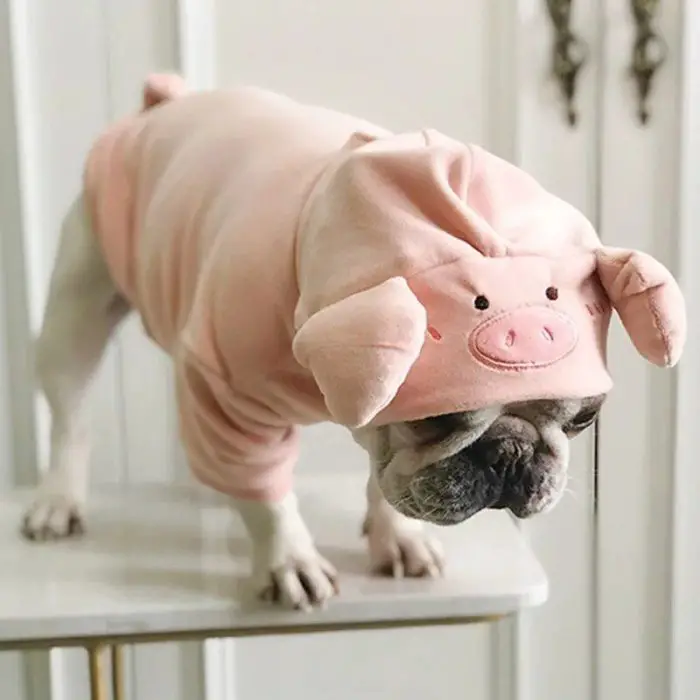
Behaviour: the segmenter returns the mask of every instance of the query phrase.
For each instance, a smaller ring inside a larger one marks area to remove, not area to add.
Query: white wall
[[[108,120],[137,106],[143,76],[150,70],[180,68],[195,87],[252,82],[367,116],[396,129],[431,125],[462,139],[477,141],[518,163],[597,222],[606,240],[649,248],[675,268],[683,255],[687,277],[698,254],[691,235],[698,213],[691,191],[683,198],[684,220],[676,218],[682,53],[674,50],[660,80],[652,124],[643,130],[634,125],[632,93],[626,75],[632,31],[628,5],[607,0],[575,4],[575,27],[592,49],[577,94],[580,124],[573,132],[564,122],[555,84],[547,80],[552,36],[544,0],[503,3],[490,0],[361,0],[357,2],[293,0],[239,3],[210,0],[0,0],[0,487],[30,481],[36,474],[35,434],[45,435],[44,414],[35,426],[28,332],[38,324],[56,242],[56,224],[79,183],[81,160],[92,138]],[[669,700],[672,680],[677,693],[671,700],[689,700],[694,665],[686,650],[700,623],[693,593],[698,571],[681,565],[692,553],[692,532],[700,517],[683,484],[693,484],[692,417],[700,396],[694,364],[686,365],[678,405],[675,376],[648,369],[616,329],[610,356],[619,385],[603,420],[597,455],[601,483],[595,483],[596,448],[592,434],[574,443],[572,493],[557,510],[524,528],[551,577],[551,601],[518,621],[493,628],[405,631],[242,641],[145,647],[129,655],[129,679],[135,700],[159,696],[183,700],[291,696],[349,698],[461,696],[476,700]],[[96,437],[94,475],[96,482],[189,479],[176,438],[168,364],[143,337],[132,319],[111,347],[90,397]],[[79,652],[28,655],[0,654],[0,696],[5,700],[73,700],[88,690]],[[364,469],[364,458],[341,430],[321,425],[306,432],[301,468],[326,470],[350,463]],[[673,48],[681,45],[681,0],[663,4],[662,29]],[[684,124],[692,146],[698,115],[689,109]],[[684,614],[669,615],[672,589]],[[673,432],[675,411],[691,429]],[[692,183],[696,159],[687,158],[685,168]],[[671,663],[671,641],[683,658]]]

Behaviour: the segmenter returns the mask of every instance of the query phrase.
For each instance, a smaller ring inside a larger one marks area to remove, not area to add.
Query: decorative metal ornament
[[[631,72],[636,84],[638,105],[637,114],[642,125],[646,125],[650,119],[649,102],[655,76],[665,61],[668,53],[668,46],[661,36],[654,29],[654,20],[658,12],[660,0],[631,0],[632,11],[636,27],[632,61]]]
[[[547,0],[547,7],[555,32],[555,38],[552,53],[552,72],[559,85],[560,91],[564,100],[568,123],[572,126],[576,125],[578,117],[575,101],[577,82],[580,71],[588,59],[589,52],[586,43],[571,30],[571,16],[572,0]]]

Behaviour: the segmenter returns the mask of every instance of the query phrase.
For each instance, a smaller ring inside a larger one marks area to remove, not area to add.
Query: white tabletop
[[[298,490],[303,511],[321,550],[340,570],[341,595],[324,610],[305,613],[272,609],[244,595],[248,545],[238,524],[215,498],[205,499],[195,490],[160,486],[116,488],[94,492],[88,512],[87,534],[80,540],[38,544],[23,541],[17,533],[21,514],[31,495],[28,491],[0,494],[0,644],[57,639],[76,639],[229,630],[240,633],[290,628],[300,632],[323,626],[389,624],[404,620],[419,622],[509,614],[546,601],[548,584],[545,573],[512,520],[503,512],[483,512],[462,525],[434,530],[445,544],[448,562],[444,580],[393,580],[369,576],[360,526],[364,505],[364,485],[361,474],[299,479]]]

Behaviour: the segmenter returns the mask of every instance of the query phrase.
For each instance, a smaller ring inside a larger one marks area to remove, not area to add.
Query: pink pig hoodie
[[[527,174],[476,146],[462,144],[432,130],[395,135],[367,122],[253,88],[186,94],[177,76],[152,76],[144,89],[144,111],[112,126],[95,143],[86,166],[85,191],[92,222],[116,285],[139,313],[146,331],[174,360],[182,437],[195,475],[210,486],[239,498],[277,500],[289,490],[298,448],[297,426],[329,420],[351,427],[382,424],[531,399],[591,396],[612,388],[604,354],[611,310],[615,308],[639,352],[658,365],[673,365],[679,357],[686,337],[683,296],[667,269],[644,253],[603,247],[584,215],[543,189]]]

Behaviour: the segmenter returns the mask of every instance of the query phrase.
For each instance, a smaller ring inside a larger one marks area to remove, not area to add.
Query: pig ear
[[[350,296],[315,313],[301,327],[294,338],[293,351],[297,360],[311,371],[325,399],[326,404],[334,420],[349,427],[357,427],[367,424],[393,399],[420,353],[425,337],[427,325],[426,312],[403,278],[392,278],[378,286]]]
[[[652,363],[662,366],[674,366],[680,358],[686,338],[686,316],[684,299],[680,288],[671,274],[662,264],[652,257],[639,251],[603,247],[596,252],[598,273],[602,284],[637,350]]]

